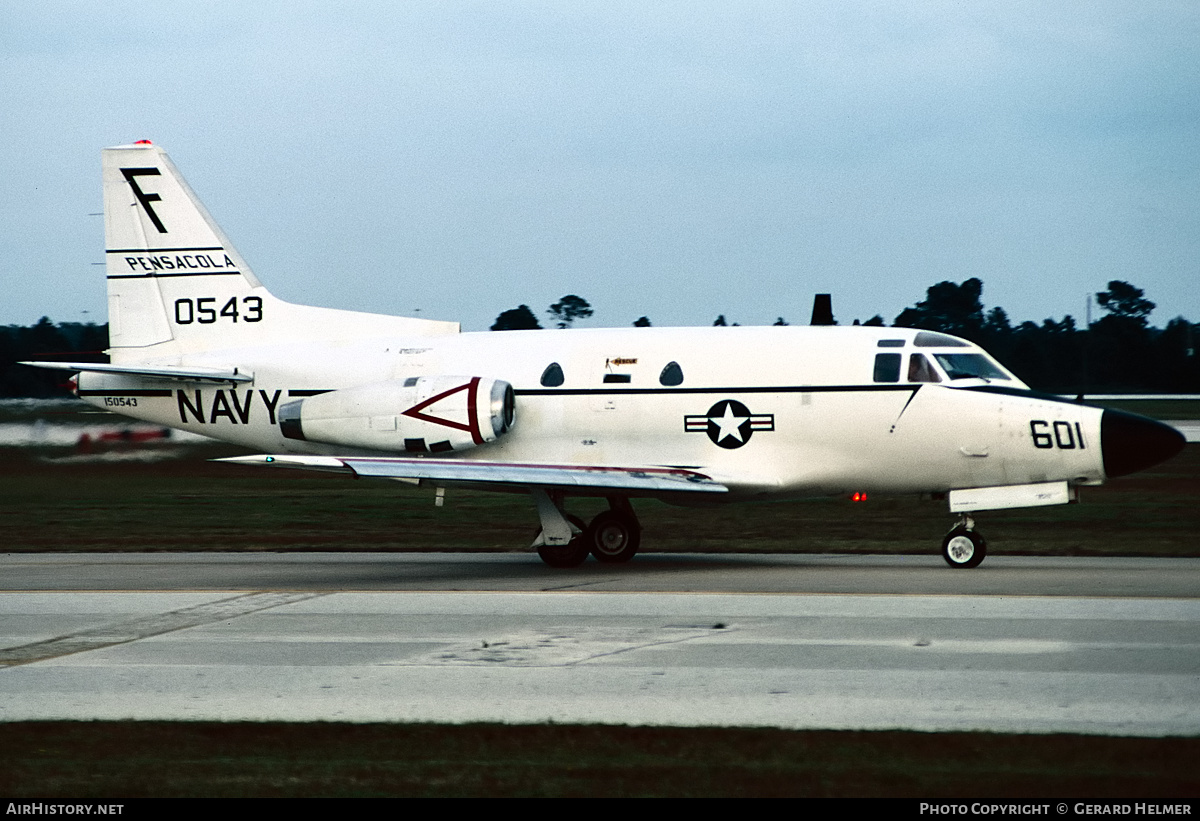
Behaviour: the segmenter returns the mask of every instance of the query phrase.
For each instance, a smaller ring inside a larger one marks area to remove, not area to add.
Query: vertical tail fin
[[[110,352],[113,364],[180,361],[190,355],[284,341],[341,340],[379,336],[451,334],[460,331],[456,323],[294,305],[275,298],[263,287],[181,176],[164,150],[145,141],[103,150],[103,176],[109,316]]]
[[[123,352],[140,358],[147,355],[149,346],[164,346],[154,353],[169,355],[188,337],[222,332],[218,316],[253,323],[262,317],[263,300],[271,298],[216,224],[161,148],[144,141],[103,150],[103,175],[110,339],[114,361],[121,361]]]

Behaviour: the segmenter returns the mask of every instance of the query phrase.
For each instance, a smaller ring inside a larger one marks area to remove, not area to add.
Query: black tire
[[[942,553],[945,560],[952,568],[961,569],[968,569],[977,567],[986,557],[987,548],[985,539],[976,531],[960,526],[949,531],[942,544]]]
[[[585,539],[592,555],[601,563],[621,563],[630,561],[637,552],[640,545],[641,528],[637,520],[611,510],[600,512],[592,521],[585,533]]]
[[[538,547],[538,553],[543,562],[552,568],[570,568],[577,567],[585,561],[589,554],[589,542],[585,537],[586,527],[582,519],[576,516],[567,514],[566,518],[577,528],[582,532],[576,534],[567,545],[542,545]]]

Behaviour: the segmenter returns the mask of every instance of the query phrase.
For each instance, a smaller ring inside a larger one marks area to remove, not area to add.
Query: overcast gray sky
[[[1200,322],[1200,4],[1193,2],[613,2],[98,3],[45,1],[0,4],[0,173],[0,324],[105,319],[101,207],[98,152],[105,146],[149,138],[165,148],[264,283],[279,296],[295,302],[462,321],[465,330],[485,330],[500,312],[524,302],[540,313],[567,292],[584,296],[597,311],[585,326],[623,326],[646,314],[657,325],[709,325],[719,313],[740,324],[807,323],[814,292],[831,292],[838,321],[895,316],[939,280],[983,279],[985,305],[1002,305],[1014,321],[1083,314],[1085,296],[1120,278],[1145,289],[1160,326],[1179,314]]]

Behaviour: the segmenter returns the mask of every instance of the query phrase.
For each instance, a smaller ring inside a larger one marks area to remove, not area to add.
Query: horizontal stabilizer
[[[699,492],[720,493],[729,492],[727,487],[705,475],[691,470],[655,467],[611,467],[482,462],[473,460],[447,460],[420,458],[329,457],[285,455],[256,455],[215,460],[234,463],[353,473],[362,477],[543,487],[570,489],[586,488],[648,492]]]
[[[47,362],[24,361],[17,364],[48,369],[116,374],[187,381],[242,382],[253,382],[253,374],[240,371],[238,368],[214,368],[170,366],[134,366],[97,363]]]

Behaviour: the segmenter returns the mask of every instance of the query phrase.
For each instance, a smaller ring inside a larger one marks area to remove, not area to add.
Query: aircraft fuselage
[[[944,492],[952,489],[1058,481],[1089,485],[1105,479],[1101,434],[1102,410],[1028,393],[1016,379],[951,378],[937,363],[936,354],[981,354],[976,347],[914,346],[917,332],[905,329],[776,327],[702,329],[626,329],[470,333],[450,336],[351,341],[338,345],[300,343],[236,350],[236,361],[254,380],[246,384],[191,383],[92,373],[81,374],[78,394],[99,407],[264,451],[319,454],[348,453],[346,446],[288,439],[280,430],[279,408],[295,400],[355,386],[442,374],[481,375],[512,384],[517,402],[511,431],[455,458],[615,466],[641,463],[697,469],[722,480],[736,494],[822,495],[849,492]],[[878,381],[875,358],[880,354],[926,357],[939,382]],[[233,352],[214,351],[191,361],[197,365],[229,362]],[[387,453],[358,447],[361,455]]]

